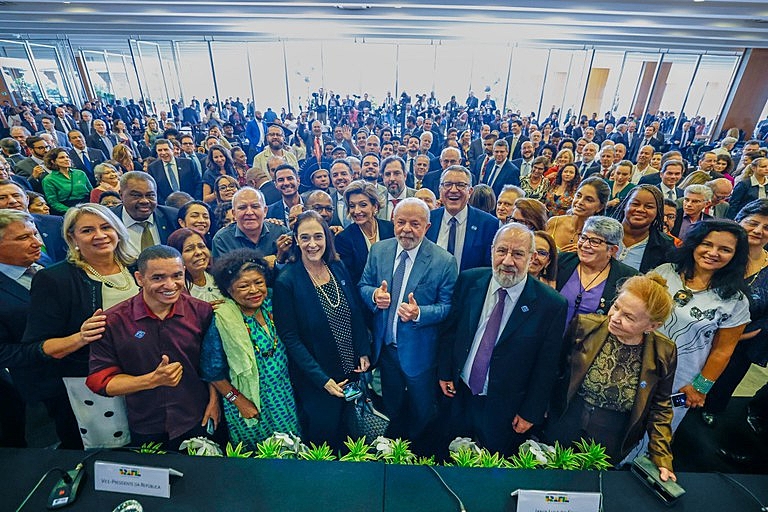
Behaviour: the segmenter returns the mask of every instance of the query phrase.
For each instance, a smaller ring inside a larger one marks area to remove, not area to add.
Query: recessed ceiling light
[[[363,10],[370,9],[371,6],[366,4],[353,4],[349,3],[347,4],[338,4],[337,3],[336,8],[342,10]]]

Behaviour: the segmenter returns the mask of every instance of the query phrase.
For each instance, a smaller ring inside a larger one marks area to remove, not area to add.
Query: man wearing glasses
[[[298,162],[294,154],[284,148],[285,138],[285,129],[279,124],[274,123],[268,125],[266,138],[267,140],[267,146],[259,153],[254,158],[253,167],[267,171],[267,161],[273,157],[278,157],[283,159],[285,163],[290,164],[295,170],[299,168]]]
[[[202,155],[196,152],[194,139],[192,135],[187,134],[180,137],[181,150],[181,158],[185,158],[189,159],[192,166],[202,178],[204,163],[202,159]]]
[[[706,185],[694,184],[685,188],[682,206],[677,212],[677,218],[671,232],[672,235],[683,240],[685,235],[692,225],[703,220],[711,219],[713,217],[703,212],[712,199],[713,194],[711,189]]]
[[[461,165],[452,165],[443,171],[440,182],[440,197],[443,207],[433,210],[430,216],[431,225],[426,235],[428,239],[445,249],[455,257],[460,271],[478,267],[487,267],[491,265],[490,249],[494,236],[500,225],[498,219],[478,209],[468,206],[468,202],[472,191],[470,171]]]
[[[27,178],[35,191],[42,192],[42,179],[51,172],[44,165],[43,158],[52,146],[43,138],[39,136],[31,136],[26,139],[27,146],[31,151],[31,156],[19,162],[14,169],[14,174]]]

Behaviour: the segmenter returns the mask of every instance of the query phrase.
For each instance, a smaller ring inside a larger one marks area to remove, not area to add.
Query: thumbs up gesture
[[[406,322],[410,321],[415,320],[419,317],[420,311],[419,307],[414,297],[412,292],[408,294],[408,302],[401,303],[398,307],[397,313],[400,318],[402,322]]]
[[[391,299],[388,289],[386,280],[384,280],[379,288],[374,291],[373,298],[376,304],[377,308],[382,309],[387,309],[390,307]]]
[[[178,385],[181,379],[183,372],[183,368],[180,362],[176,362],[170,363],[168,355],[162,355],[161,361],[156,368],[150,375],[150,378],[152,385],[151,389],[162,386],[174,387]]]

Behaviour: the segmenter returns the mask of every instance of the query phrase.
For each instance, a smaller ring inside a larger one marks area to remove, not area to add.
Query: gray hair
[[[601,216],[590,216],[585,222],[582,231],[583,233],[590,232],[603,237],[609,244],[617,246],[622,242],[624,234],[623,225],[617,220],[609,217]]]
[[[5,234],[5,230],[12,224],[17,222],[28,223],[34,223],[34,219],[31,214],[23,211],[11,209],[0,209],[0,240],[2,240]]]
[[[259,198],[261,204],[265,207],[267,206],[265,196],[261,191],[249,186],[244,186],[235,192],[231,200],[233,207],[237,200],[244,192],[249,191],[256,193]]]
[[[514,231],[523,236],[530,237],[530,252],[535,251],[535,239],[534,232],[525,225],[518,223],[512,222],[503,225],[498,229],[492,241],[491,250],[495,247],[499,238],[505,233],[509,231]]]
[[[149,174],[145,172],[141,171],[130,171],[125,173],[121,176],[119,184],[121,190],[125,190],[127,187],[127,183],[131,180],[135,180],[144,181],[152,184],[155,191],[157,190],[157,185],[155,179]]]
[[[425,219],[427,223],[429,223],[430,217],[430,212],[429,208],[426,203],[422,200],[415,197],[410,197],[402,200],[396,205],[392,216],[396,217],[400,209],[406,206],[413,205],[422,210]]]
[[[332,197],[326,192],[322,190],[312,190],[307,196],[305,203],[311,203],[321,198],[326,198],[332,202]]]
[[[460,172],[464,173],[469,181],[469,185],[471,186],[473,177],[472,173],[465,167],[460,165],[452,165],[447,168],[441,173],[440,178],[441,186],[445,179],[445,176],[450,172]]]
[[[106,170],[111,169],[117,172],[117,170],[115,166],[107,162],[104,162],[99,164],[94,167],[93,172],[97,182],[101,182],[102,176]]]
[[[517,194],[519,198],[527,197],[525,190],[518,186],[509,184],[503,186],[500,192],[499,196],[507,192],[513,192]]]
[[[704,184],[693,184],[687,186],[684,191],[684,195],[686,196],[690,193],[702,195],[706,201],[712,200],[713,192],[711,188]]]
[[[128,247],[129,234],[127,229],[120,219],[107,207],[96,203],[84,203],[69,208],[64,216],[62,230],[68,249],[67,260],[76,265],[81,266],[85,263],[80,252],[73,239],[74,227],[78,220],[85,214],[91,214],[99,217],[106,222],[114,229],[118,236],[118,243],[115,251],[115,255],[119,262],[125,265],[129,265],[134,262],[134,258],[130,255]]]

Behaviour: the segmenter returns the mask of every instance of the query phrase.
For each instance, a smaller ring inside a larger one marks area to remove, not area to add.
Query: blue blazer
[[[411,292],[420,309],[419,321],[403,322],[398,319],[397,343],[400,366],[407,376],[415,376],[435,367],[437,363],[438,333],[438,325],[448,316],[453,290],[458,274],[455,259],[446,251],[425,238],[422,242],[405,286],[403,297],[405,301]],[[359,286],[363,302],[373,313],[373,337],[372,360],[377,361],[383,347],[388,330],[387,322],[388,310],[378,309],[372,299],[374,291],[385,281],[391,285],[394,270],[394,266],[398,243],[397,239],[389,239],[377,243],[372,246]]]
[[[499,196],[504,186],[508,184],[519,186],[520,184],[520,169],[508,160],[500,169],[492,187],[497,198]],[[488,170],[484,178],[486,184],[489,177],[489,173],[493,168],[493,163],[489,161]]]
[[[467,226],[462,253],[462,258],[460,271],[480,267],[491,267],[490,249],[495,235],[500,226],[499,220],[491,215],[473,207],[468,206]],[[435,243],[437,240],[445,209],[439,208],[431,212],[430,219],[431,225],[425,237]]]
[[[334,242],[336,251],[349,272],[353,285],[357,285],[361,277],[368,258],[369,251],[366,243],[365,236],[357,224],[352,223],[335,237]],[[379,241],[390,239],[394,237],[394,228],[392,222],[387,220],[375,219],[378,225]]]
[[[33,214],[34,221],[45,245],[45,255],[50,258],[50,262],[58,262],[64,260],[68,252],[68,248],[64,239],[62,231],[63,221],[63,217],[41,214]],[[38,263],[44,264],[44,257]]]

